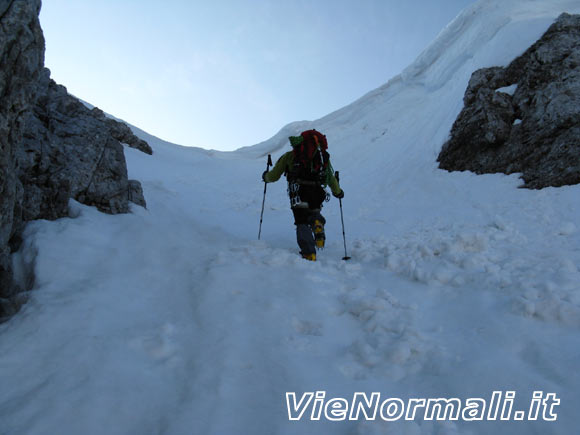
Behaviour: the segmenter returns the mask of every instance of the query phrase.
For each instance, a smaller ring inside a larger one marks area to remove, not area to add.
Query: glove
[[[265,182],[267,182],[265,178],[267,173],[270,171],[267,170],[263,172],[262,176],[262,180]]]
[[[345,198],[344,197],[344,192],[341,188],[341,190],[338,194],[332,193],[334,197],[338,198],[339,199]]]

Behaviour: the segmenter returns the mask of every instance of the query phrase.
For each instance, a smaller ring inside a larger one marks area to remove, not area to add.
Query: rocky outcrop
[[[93,116],[105,122],[111,136],[118,141],[131,147],[139,150],[147,154],[152,155],[152,150],[148,143],[134,135],[130,128],[125,124],[106,117],[103,111],[95,107],[92,111]]]
[[[134,135],[127,125],[106,117],[99,109],[90,109],[50,79],[50,72],[44,68],[44,41],[38,18],[41,0],[0,0],[0,319],[14,312],[19,304],[17,295],[22,289],[14,282],[10,254],[19,247],[20,235],[26,221],[37,219],[54,219],[68,215],[68,202],[70,198],[112,214],[129,212],[129,201],[146,206],[140,182],[128,179],[123,144],[134,147],[151,155],[152,151],[147,143]],[[22,282],[31,282],[30,277],[25,277]]]
[[[0,0],[0,319],[3,314],[12,310],[12,304],[10,300],[18,290],[13,286],[10,253],[21,229],[21,205],[23,194],[23,189],[17,175],[15,157],[24,126],[25,114],[35,102],[37,89],[36,85],[44,60],[44,41],[38,20],[38,15],[40,8],[40,0],[20,1]]]
[[[90,110],[77,99],[68,94],[65,88],[56,84],[49,77],[49,71],[45,69],[38,82],[41,92],[33,109],[27,113],[22,143],[16,155],[20,180],[24,188],[24,195],[22,207],[24,220],[43,219],[54,219],[68,215],[68,198],[73,198],[84,204],[96,206],[101,211],[112,214],[129,212],[129,199],[144,205],[144,198],[138,194],[135,188],[130,188],[123,148],[119,138],[125,142],[129,142],[151,154],[151,150],[145,142],[135,137],[126,125],[105,117],[99,109]]]
[[[453,126],[449,140],[444,146],[438,158],[440,168],[450,170],[468,170],[477,173],[522,173],[523,187],[538,188],[576,184],[580,183],[580,15],[562,14],[541,38],[521,56],[516,59],[506,68],[496,67],[479,70],[473,74],[464,97],[465,106]]]

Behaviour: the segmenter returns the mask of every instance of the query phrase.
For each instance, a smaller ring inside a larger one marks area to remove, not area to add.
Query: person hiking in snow
[[[302,257],[312,261],[316,261],[316,248],[323,248],[325,243],[325,235],[324,231],[325,219],[321,214],[322,203],[327,200],[327,193],[324,187],[329,186],[335,198],[343,198],[344,194],[334,173],[327,150],[328,146],[326,136],[315,130],[303,131],[299,136],[288,137],[293,149],[282,155],[275,164],[271,171],[266,170],[262,175],[263,182],[269,183],[278,181],[283,173],[287,177],[291,208],[295,219],[297,241],[300,248]]]

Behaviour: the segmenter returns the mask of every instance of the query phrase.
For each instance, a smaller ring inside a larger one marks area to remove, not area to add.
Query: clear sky
[[[46,66],[51,69],[53,78],[78,97],[160,138],[183,145],[228,150],[258,143],[269,138],[285,125],[293,121],[317,119],[350,103],[402,71],[462,9],[475,0],[199,0],[44,0],[40,17],[46,40]]]

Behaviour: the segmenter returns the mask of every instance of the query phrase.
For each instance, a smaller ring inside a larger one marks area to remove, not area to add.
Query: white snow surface
[[[130,177],[142,181],[149,208],[132,207],[132,214],[111,216],[71,201],[71,217],[52,222],[36,221],[27,226],[24,248],[13,257],[17,266],[35,259],[36,285],[22,311],[0,327],[0,433],[5,434],[502,434],[570,434],[578,432],[580,340],[580,185],[527,191],[516,176],[450,173],[437,169],[436,158],[460,109],[469,77],[476,68],[506,64],[535,42],[561,12],[580,13],[579,1],[486,0],[463,11],[404,73],[348,106],[317,121],[292,123],[269,141],[228,154],[176,146],[137,131],[155,149],[152,157],[126,147]],[[322,391],[329,397],[352,398],[353,392],[380,392],[383,398],[491,397],[493,391],[517,390],[515,407],[526,410],[533,391],[555,392],[561,400],[557,422],[413,422],[288,420],[284,392]],[[341,171],[345,228],[350,260],[345,263],[339,206],[335,198],[325,206],[327,246],[315,263],[299,259],[284,181],[268,185],[261,242],[257,238],[263,188],[260,178],[270,151],[275,159],[288,149],[287,136],[313,126],[328,136],[333,166]]]
[[[496,92],[500,92],[505,93],[511,96],[514,96],[518,86],[519,85],[515,84],[509,86],[496,89]]]

